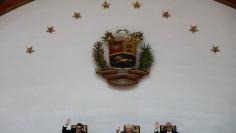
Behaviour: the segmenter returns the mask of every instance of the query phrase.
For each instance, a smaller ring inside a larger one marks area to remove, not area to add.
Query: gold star
[[[73,18],[74,17],[76,19],[82,18],[81,17],[81,16],[80,12],[74,12]]]
[[[110,5],[112,5],[105,0],[102,4],[102,5],[104,9],[109,8],[110,8]]]
[[[191,25],[190,29],[188,30],[193,33],[198,32],[198,29],[196,25],[195,26]]]
[[[34,52],[35,52],[33,49],[32,45],[31,47],[26,47],[26,53],[30,54],[30,55]]]
[[[219,46],[215,45],[213,46],[212,47],[211,51],[215,54],[217,54],[219,51],[220,53]]]
[[[136,8],[140,8],[142,6],[141,3],[140,3],[137,1],[133,3],[133,7]]]
[[[162,13],[162,17],[167,18],[169,18],[171,16],[169,12],[167,11]]]
[[[47,27],[47,31],[48,33],[52,33],[56,31],[55,30],[53,26],[49,27]]]

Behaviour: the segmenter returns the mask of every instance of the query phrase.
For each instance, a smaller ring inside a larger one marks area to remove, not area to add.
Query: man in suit
[[[168,121],[165,125],[166,130],[165,131],[161,131],[161,133],[178,133],[178,132],[173,130],[173,127],[171,123],[169,122]]]
[[[136,133],[132,131],[132,125],[130,124],[126,124],[125,127],[124,131],[122,131],[120,132],[120,126],[116,131],[116,133],[134,133]]]
[[[71,120],[69,119],[67,119],[65,123],[65,124],[62,129],[62,133],[85,133],[83,130],[83,125],[80,123],[79,123],[74,127],[76,128],[71,128],[71,130],[67,130],[67,126],[71,123]]]

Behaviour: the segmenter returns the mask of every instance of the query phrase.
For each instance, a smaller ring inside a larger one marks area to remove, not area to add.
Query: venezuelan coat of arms
[[[96,71],[97,74],[102,75],[103,78],[106,79],[109,84],[116,86],[131,86],[137,84],[140,79],[144,76],[149,74],[151,66],[154,60],[150,45],[144,43],[143,33],[139,32],[135,32],[131,33],[125,29],[118,29],[115,33],[110,32],[106,32],[104,36],[102,37],[102,41],[99,41],[94,44],[92,53],[96,66],[97,66]],[[105,51],[105,45],[107,48],[108,52]],[[109,54],[109,58],[104,58],[108,56]],[[104,54],[107,53],[107,56]]]

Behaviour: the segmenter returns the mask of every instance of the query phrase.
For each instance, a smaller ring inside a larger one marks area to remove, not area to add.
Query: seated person
[[[173,130],[173,125],[169,122],[168,122],[164,125],[165,129],[166,130],[164,130],[159,133],[179,133],[177,131]]]
[[[154,128],[154,133],[160,133],[160,126],[159,122],[156,122],[154,126],[155,130]]]
[[[136,133],[132,131],[132,125],[130,124],[126,124],[124,129],[125,130],[120,132],[120,126],[116,131],[116,133]]]
[[[80,123],[79,123],[74,127],[76,128],[71,128],[71,130],[67,130],[67,126],[71,123],[71,120],[69,119],[67,119],[65,123],[65,124],[62,129],[62,133],[86,133],[81,129],[83,129],[83,125]]]

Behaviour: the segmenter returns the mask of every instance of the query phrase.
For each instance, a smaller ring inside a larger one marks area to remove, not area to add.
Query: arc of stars
[[[196,25],[190,25],[190,27],[189,31],[193,33],[193,34],[199,31],[198,26]],[[220,52],[219,46],[218,45],[214,45],[213,47],[212,45],[211,52],[213,52],[214,54],[218,54],[216,53]],[[110,8],[111,3],[110,3],[106,0],[101,4],[104,9]],[[167,19],[167,18],[171,17],[171,15],[169,11],[163,11],[162,13],[162,17]],[[134,9],[135,8],[139,8],[143,5],[137,0],[136,2],[132,3]],[[26,47],[26,51],[25,52],[29,54],[33,54],[31,53],[35,52],[33,48],[34,47]],[[81,13],[79,12],[74,12],[73,16],[72,17],[76,19],[82,18],[81,17]],[[46,32],[50,33],[50,34],[54,32],[55,32],[55,30],[53,26],[49,26],[48,25],[47,30]]]

